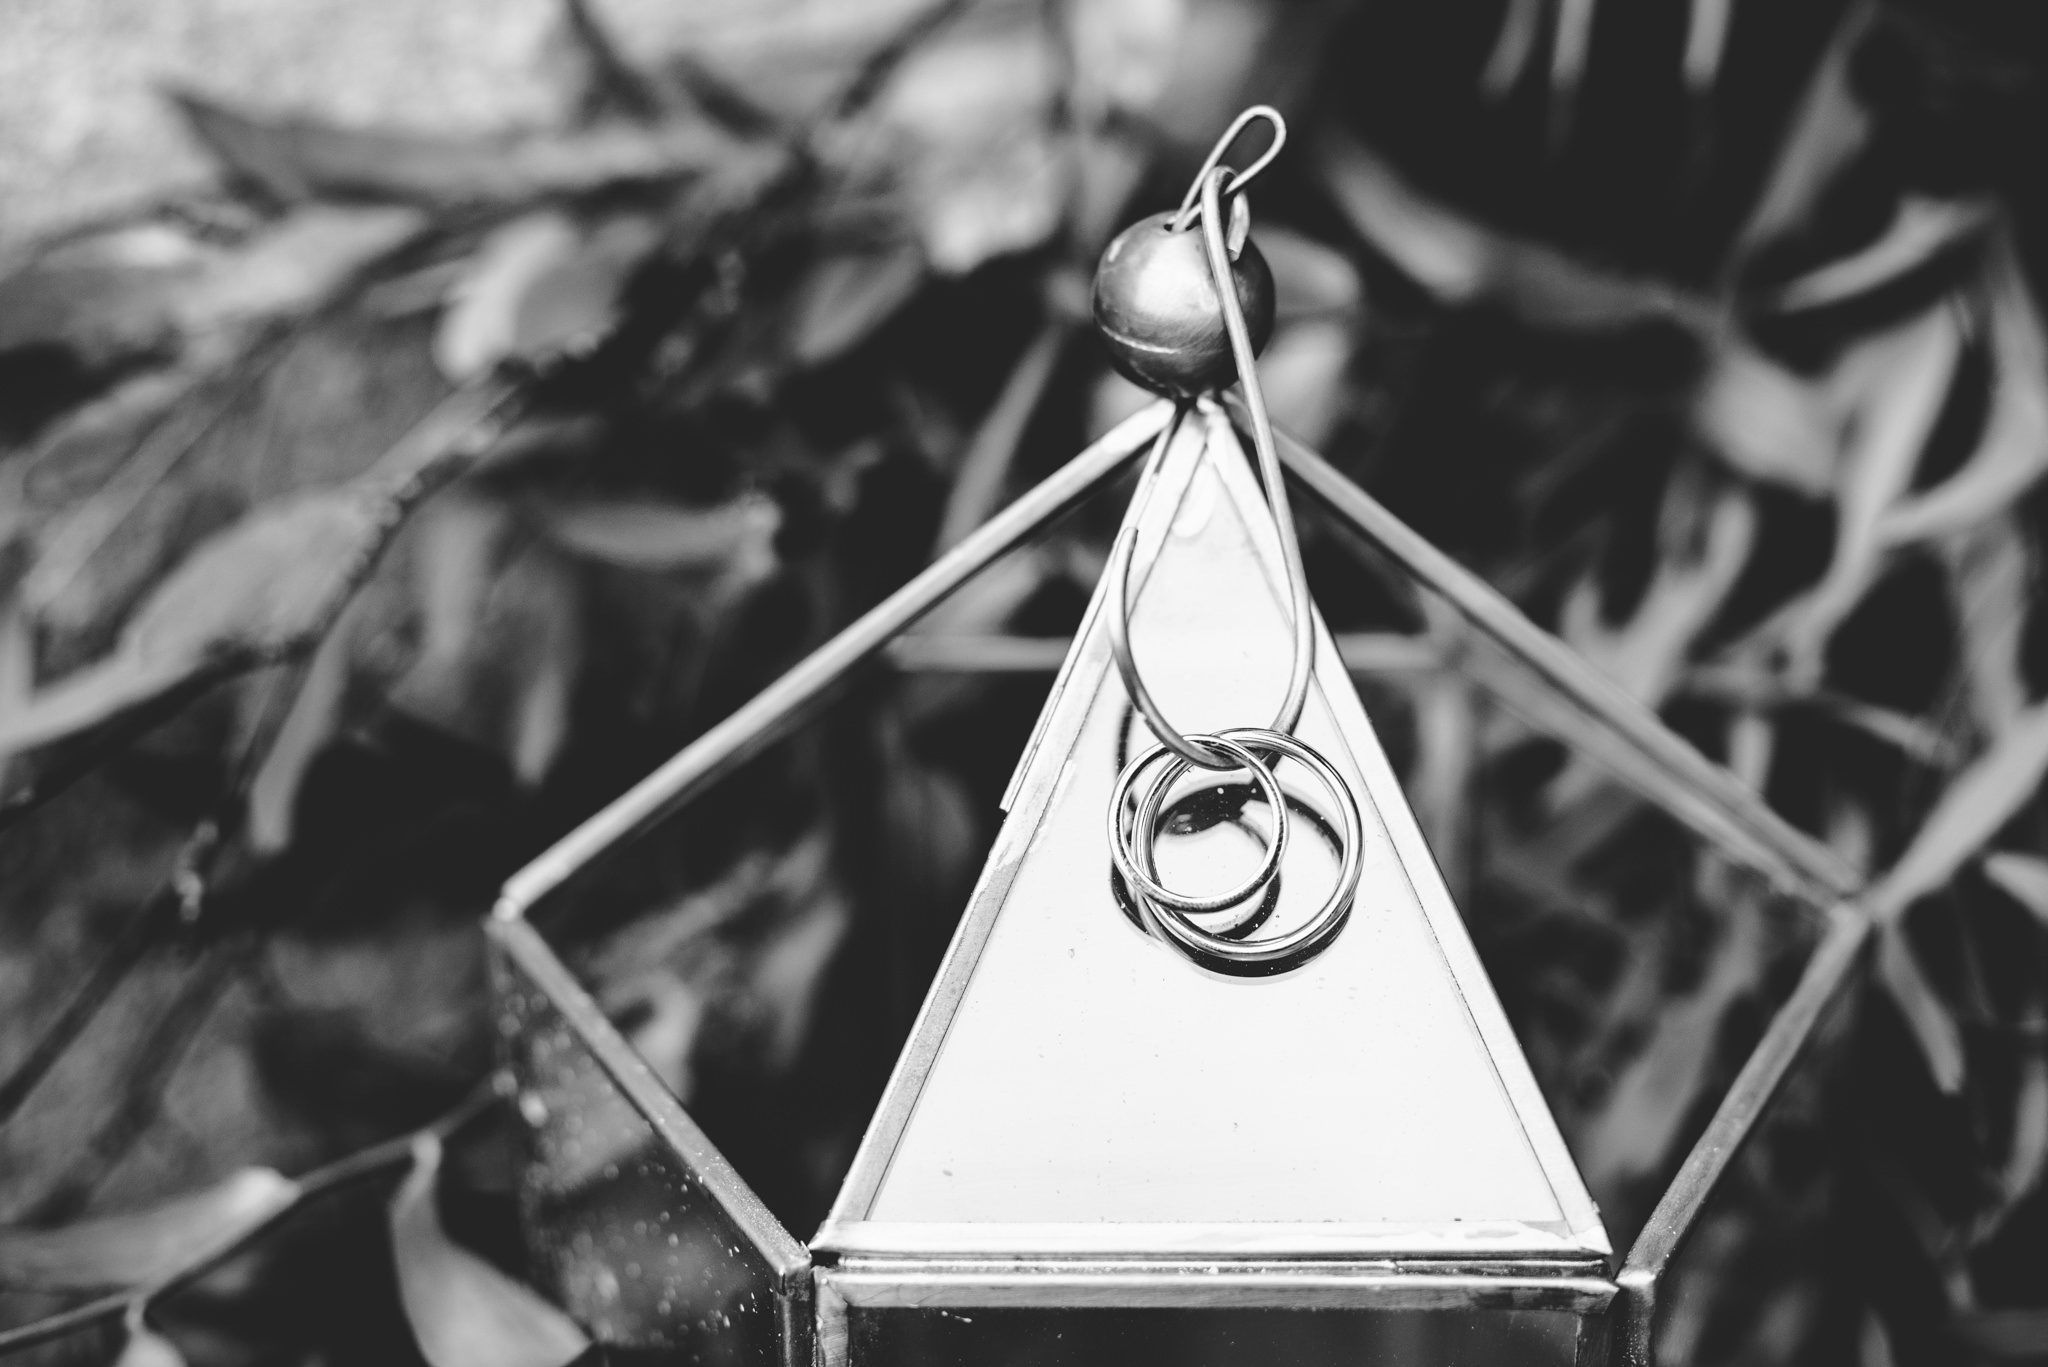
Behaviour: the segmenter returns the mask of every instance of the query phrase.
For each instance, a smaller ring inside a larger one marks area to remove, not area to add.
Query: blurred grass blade
[[[518,139],[470,138],[336,125],[305,116],[256,116],[192,92],[175,92],[170,96],[197,138],[230,173],[284,204],[319,198],[363,198],[435,208],[522,205],[552,197],[586,195],[614,188],[678,181],[781,155],[765,145],[744,143],[703,122],[655,127],[617,124],[566,133],[529,135]]]
[[[760,567],[775,564],[774,538],[781,525],[781,510],[772,498],[751,493],[714,507],[696,508],[657,502],[591,500],[536,508],[536,515],[548,537],[566,550],[592,560],[648,572],[715,571],[752,568],[749,577],[759,577]]]
[[[298,1185],[270,1168],[241,1168],[213,1186],[142,1209],[103,1216],[52,1229],[0,1228],[0,1286],[51,1292],[64,1292],[147,1285],[202,1261],[290,1205],[298,1195]]]
[[[2048,472],[2048,344],[2037,305],[2024,280],[2010,244],[2004,242],[1996,252],[1987,283],[1991,322],[1991,345],[1994,368],[1992,410],[1978,448],[1960,470],[1932,488],[1900,502],[1883,517],[1879,532],[1888,545],[1903,545],[1953,535],[2006,509]]]
[[[1894,921],[1917,899],[1944,886],[1963,863],[1976,855],[2037,791],[2048,768],[2048,701],[2032,706],[1992,743],[1991,747],[1951,783],[1903,855],[1867,894],[1863,904],[1870,915],[1882,921]]]
[[[1342,133],[1329,132],[1318,141],[1317,162],[1335,203],[1361,238],[1443,303],[1454,307],[1488,302],[1507,308],[1528,322],[1571,330],[1612,330],[1673,321],[1703,333],[1716,325],[1716,307],[1662,283],[1611,274],[1586,265],[1547,245],[1497,232],[1412,187],[1388,162]]]
[[[1809,219],[1819,201],[1872,136],[1873,120],[1851,89],[1850,60],[1876,10],[1872,0],[1851,0],[1813,71],[1807,87],[1788,124],[1766,181],[1731,249],[1731,263],[1738,268],[1762,246],[1775,242]]]
[[[1549,78],[1550,103],[1547,113],[1547,130],[1549,145],[1554,153],[1568,141],[1574,120],[1588,62],[1597,14],[1597,0],[1555,0],[1556,14]]]
[[[564,1367],[591,1346],[588,1336],[558,1309],[481,1258],[454,1244],[442,1228],[435,1195],[444,1152],[440,1140],[429,1135],[415,1141],[412,1168],[390,1204],[390,1226],[401,1300],[423,1357],[433,1367]]]
[[[1685,43],[1680,67],[1687,88],[1696,95],[1705,95],[1711,91],[1716,82],[1726,51],[1733,10],[1733,0],[1690,0]]]
[[[1881,933],[1877,957],[1878,977],[1905,1020],[1927,1063],[1934,1083],[1945,1096],[1960,1093],[1966,1070],[1964,1046],[1959,1026],[1925,973],[1900,927],[1888,924]]]
[[[1479,86],[1483,96],[1493,100],[1505,98],[1520,82],[1533,60],[1542,31],[1546,0],[1507,0],[1495,40],[1479,79]]]
[[[1743,341],[1731,338],[1714,349],[1693,402],[1694,422],[1728,464],[1747,476],[1783,485],[1813,498],[1832,494],[1840,437],[1820,386],[1786,368]]]
[[[1979,201],[1936,200],[1909,194],[1900,201],[1890,225],[1875,241],[1858,251],[1820,267],[1772,291],[1771,302],[1778,310],[1795,311],[1842,303],[1891,284],[1981,235],[1993,221],[1992,205]]]
[[[792,306],[788,352],[798,366],[818,366],[840,357],[871,336],[917,293],[928,273],[922,249],[912,242],[897,242],[875,249],[833,253],[814,264],[799,286]]]
[[[1991,881],[2048,928],[2048,860],[2035,855],[2001,851],[1987,856],[1984,862],[1984,871]]]

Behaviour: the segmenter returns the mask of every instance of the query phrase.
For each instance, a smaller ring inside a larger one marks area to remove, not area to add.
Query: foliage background
[[[2042,38],[2010,3],[1274,3],[1270,0],[906,1],[94,4],[0,12],[0,906],[0,1310],[19,1325],[84,1304],[90,1324],[31,1351],[65,1360],[567,1362],[583,1334],[522,1287],[502,1128],[475,1093],[491,1059],[477,920],[505,874],[859,612],[1135,402],[1088,339],[1085,281],[1109,232],[1172,194],[1227,117],[1253,99],[1285,107],[1297,139],[1257,203],[1283,320],[1262,368],[1278,416],[1869,878],[1880,947],[1684,1254],[1659,1339],[1665,1362],[1952,1362],[2048,1358],[2048,1026],[2041,535],[2048,382],[2040,309]],[[995,799],[1099,569],[1115,508],[1093,508],[950,604],[878,674],[553,931],[608,1009],[800,1235],[823,1211],[994,829]],[[1797,971],[1814,924],[1615,781],[1542,696],[1309,523],[1311,574],[1612,1233],[1625,1245]],[[292,1215],[232,1257],[225,1242],[285,1208]]]

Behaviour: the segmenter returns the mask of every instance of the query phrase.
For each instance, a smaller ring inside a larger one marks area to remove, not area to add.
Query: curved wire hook
[[[1245,169],[1225,168],[1228,178],[1224,187],[1232,195],[1240,193],[1276,159],[1286,142],[1287,130],[1284,118],[1271,106],[1255,105],[1242,111],[1229,125],[1214,145],[1191,183],[1176,213],[1172,226],[1175,231],[1182,231],[1190,226],[1198,209],[1204,186],[1219,167],[1224,156],[1254,121],[1265,120],[1273,131],[1267,148]]]

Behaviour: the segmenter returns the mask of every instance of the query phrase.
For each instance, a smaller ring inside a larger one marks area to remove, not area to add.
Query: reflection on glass
[[[1337,1363],[1371,1364],[1375,1367],[1548,1367],[1572,1364],[1578,1323],[1566,1313],[1527,1311],[1378,1311],[1087,1309],[853,1309],[849,1313],[850,1367],[873,1363],[917,1367],[1117,1367],[1138,1363],[1170,1363],[1177,1367],[1323,1367]]]
[[[538,1281],[609,1350],[606,1360],[720,1364],[779,1363],[778,1313],[772,1270],[733,1228],[716,1202],[625,1095],[543,992],[501,950],[495,954],[500,1028],[528,1148],[520,1204]]]

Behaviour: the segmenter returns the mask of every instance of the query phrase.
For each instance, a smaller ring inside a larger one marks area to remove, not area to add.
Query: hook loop
[[[1204,186],[1213,171],[1223,168],[1227,177],[1222,186],[1223,191],[1233,196],[1239,194],[1276,159],[1286,142],[1287,132],[1285,120],[1275,109],[1266,105],[1254,105],[1240,112],[1215,143],[1192,181],[1176,213],[1173,224],[1174,231],[1183,231],[1191,225],[1199,209]],[[1271,141],[1262,153],[1242,170],[1222,166],[1222,159],[1254,121],[1264,120],[1272,130]]]

